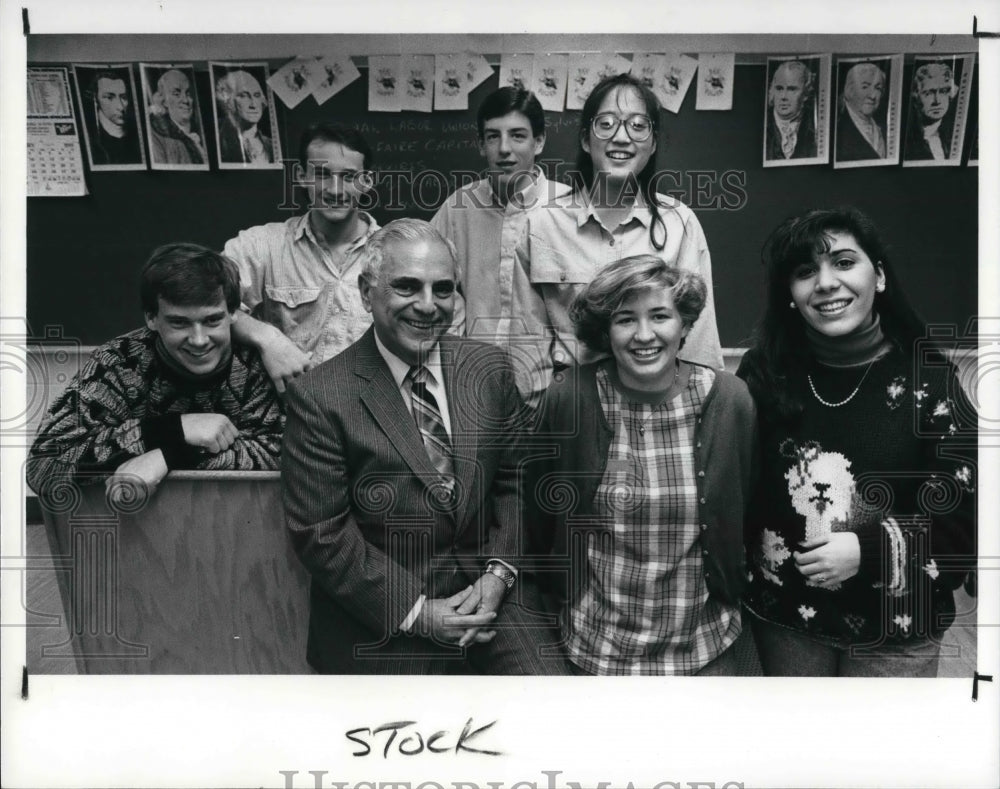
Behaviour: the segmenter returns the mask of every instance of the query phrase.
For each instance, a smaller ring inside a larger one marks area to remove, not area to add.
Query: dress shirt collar
[[[939,135],[939,130],[943,119],[923,127],[923,136],[926,140]]]
[[[652,216],[642,192],[638,193],[627,217],[622,221],[620,226],[623,227],[635,220],[639,221],[644,227],[648,228],[652,221]],[[577,225],[580,229],[591,219],[599,224],[603,225],[590,199],[590,195],[587,192],[584,196],[585,202],[577,215]],[[571,193],[575,201],[579,193]]]
[[[377,331],[373,330],[377,349],[389,368],[398,388],[402,389],[406,378],[412,366],[401,359],[386,347],[379,338]],[[435,382],[443,389],[443,376],[441,362],[440,343],[436,343],[428,356],[424,361],[424,365]]]
[[[322,246],[317,239],[312,229],[309,219],[309,211],[296,218],[292,225],[292,235],[294,240],[298,241],[304,236],[318,246]],[[353,251],[363,245],[379,228],[373,217],[365,211],[358,209],[357,214],[366,225],[365,231],[351,246],[349,251]]]
[[[533,169],[530,178],[525,186],[513,194],[510,200],[505,206],[500,200],[493,188],[493,182],[488,176],[481,181],[493,204],[505,210],[510,208],[521,209],[531,208],[540,202],[540,196],[544,197],[545,191],[548,187],[548,181],[541,167],[536,164]]]
[[[775,124],[783,138],[788,135],[793,133],[797,134],[798,129],[801,123],[801,116],[795,119],[789,120],[780,119],[775,113],[774,118]]]
[[[97,118],[100,125],[108,135],[117,139],[124,139],[127,135],[127,129],[122,126],[118,126],[114,124],[109,120],[100,112],[97,113]]]

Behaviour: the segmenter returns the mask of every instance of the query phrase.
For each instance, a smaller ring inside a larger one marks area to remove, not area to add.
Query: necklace
[[[679,379],[679,365],[675,359],[672,379],[670,384],[659,393],[659,397],[651,401],[626,394],[629,399],[633,399],[635,402],[648,408],[648,413],[638,419],[638,431],[640,435],[644,435],[646,431],[646,426],[659,409],[670,399],[671,390],[677,383]]]
[[[851,393],[844,399],[839,402],[828,402],[819,395],[816,389],[810,374],[807,374],[807,379],[813,395],[821,404],[831,408],[840,407],[851,401],[857,394],[875,362],[877,358],[869,363],[861,379]]]

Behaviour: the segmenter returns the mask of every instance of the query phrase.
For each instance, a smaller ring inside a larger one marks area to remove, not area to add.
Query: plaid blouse
[[[716,376],[710,368],[693,367],[686,389],[678,396],[654,406],[626,399],[612,384],[603,367],[596,374],[601,407],[614,433],[605,470],[595,497],[594,509],[605,522],[608,531],[588,544],[585,586],[564,622],[564,635],[570,659],[587,673],[602,675],[684,675],[696,673],[731,645],[740,633],[739,610],[710,598],[703,576],[694,455],[698,414]]]

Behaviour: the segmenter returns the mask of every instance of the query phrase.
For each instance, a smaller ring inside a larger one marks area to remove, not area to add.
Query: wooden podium
[[[43,502],[43,516],[54,565],[65,569],[56,573],[71,637],[67,643],[44,647],[44,656],[74,656],[81,674],[290,674],[313,673],[305,661],[309,610],[309,576],[292,549],[285,527],[277,472],[226,472],[188,471],[170,473],[150,498],[134,495],[111,500],[101,482],[83,485],[68,484],[49,492]]]

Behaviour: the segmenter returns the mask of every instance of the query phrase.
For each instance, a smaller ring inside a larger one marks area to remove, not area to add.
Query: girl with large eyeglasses
[[[711,261],[704,233],[695,215],[681,201],[656,192],[656,153],[660,128],[658,100],[649,88],[630,75],[617,75],[600,81],[586,101],[580,117],[579,150],[575,169],[571,174],[574,191],[534,210],[515,251],[511,334],[518,337],[516,345],[523,360],[520,384],[525,397],[533,406],[552,379],[554,372],[575,363],[587,363],[601,356],[576,342],[569,310],[574,299],[599,271],[612,263],[637,254],[653,254],[666,262],[699,274],[708,286],[706,306],[687,338],[684,354],[686,360],[721,369],[723,364],[712,292]]]

